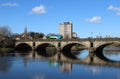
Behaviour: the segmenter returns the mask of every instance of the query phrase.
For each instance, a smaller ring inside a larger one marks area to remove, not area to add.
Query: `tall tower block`
[[[70,22],[63,22],[65,23],[60,23],[59,28],[59,34],[63,36],[63,38],[67,38],[71,39],[72,37],[73,28],[73,24]]]

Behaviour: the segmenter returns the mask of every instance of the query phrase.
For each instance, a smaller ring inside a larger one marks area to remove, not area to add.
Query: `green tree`
[[[29,34],[33,39],[37,39],[42,38],[45,36],[43,33],[33,32],[29,32]]]
[[[5,48],[13,48],[15,43],[15,40],[12,39],[12,37],[6,37],[0,41],[0,47]]]
[[[39,33],[39,37],[42,38],[46,35],[43,33]]]

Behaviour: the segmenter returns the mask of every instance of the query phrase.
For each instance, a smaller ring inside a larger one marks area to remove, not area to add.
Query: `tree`
[[[43,33],[39,33],[39,37],[42,38],[46,35]]]
[[[43,33],[34,32],[30,32],[29,34],[33,39],[37,39],[42,38],[45,36]]]
[[[7,26],[0,26],[0,34],[4,36],[11,36],[11,32],[9,27]]]
[[[14,42],[16,42],[11,38],[11,34],[12,35],[9,27],[7,26],[0,26],[0,47],[4,47],[2,48],[7,47],[13,47],[14,46]]]
[[[12,37],[5,37],[4,39],[0,40],[0,47],[5,48],[13,48],[15,43],[15,40],[12,39]]]

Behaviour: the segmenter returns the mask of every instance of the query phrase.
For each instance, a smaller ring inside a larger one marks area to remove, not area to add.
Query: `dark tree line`
[[[5,37],[1,40],[0,41],[0,48],[13,48],[15,44],[15,40],[10,37]]]
[[[12,47],[13,48],[16,40],[19,39],[19,40],[28,39],[41,39],[46,35],[44,33],[34,32],[30,32],[24,33],[24,32],[21,34],[13,34],[8,26],[0,26],[0,48],[11,48]]]
[[[33,39],[31,40],[36,39],[34,40],[39,39],[47,39],[48,36],[51,35],[55,35],[57,34],[51,33],[50,33],[46,35],[44,33],[38,32],[26,32],[26,31],[20,34],[16,34],[18,33],[14,34],[12,33],[9,27],[10,26],[0,26],[0,48],[3,47],[14,47],[15,41],[20,40],[24,40]],[[45,37],[45,38],[44,38],[44,37]]]

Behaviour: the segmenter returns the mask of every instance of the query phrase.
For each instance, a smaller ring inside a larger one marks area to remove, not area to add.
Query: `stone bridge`
[[[57,50],[57,53],[54,55],[50,57],[47,57],[51,59],[52,57],[52,59],[64,61],[75,62],[91,64],[91,63],[93,64],[97,64],[101,65],[102,64],[106,65],[111,64],[109,65],[116,64],[114,65],[118,66],[118,63],[120,67],[120,62],[115,63],[111,60],[107,59],[103,54],[102,52],[104,47],[108,46],[109,45],[120,46],[120,38],[101,38],[97,39],[93,38],[95,39],[87,38],[89,39],[76,39],[66,40],[68,39],[64,40],[66,39],[56,40],[42,40],[44,39],[36,40],[24,40],[16,41],[15,46],[15,47],[23,45],[28,45],[33,50],[37,49],[40,46],[46,47],[46,46],[50,45],[54,46]],[[70,51],[61,51],[64,50],[68,49],[70,50],[72,46],[74,46],[75,45],[80,45],[85,46],[83,47],[89,50],[89,55],[83,60],[76,59],[75,57],[71,55],[72,54],[68,52]],[[31,56],[38,57],[36,58],[42,57],[44,56],[41,56],[36,53],[35,52],[35,51],[31,53]],[[33,54],[34,52],[34,56]]]
[[[34,40],[36,41],[32,40],[26,40],[28,41],[23,40],[25,41],[20,40],[22,41],[17,41],[15,45],[16,46],[24,44],[26,44],[33,48],[33,47],[36,48],[41,45],[48,44],[55,46],[55,48],[61,47],[61,49],[68,45],[72,45],[73,43],[73,45],[78,44],[85,46],[87,48],[91,47],[90,46],[90,42],[87,40]]]
[[[15,46],[16,47],[19,45],[25,44],[29,46],[33,49],[35,49],[40,46],[43,45],[52,45],[56,47],[54,48],[60,48],[61,50],[67,46],[71,46],[71,47],[78,44],[79,45],[81,45],[88,49],[92,51],[94,51],[102,49],[107,46],[110,45],[120,45],[120,38],[105,38],[93,39],[90,38],[86,39],[76,39],[64,40],[66,39],[58,40],[42,40],[44,39],[36,40],[22,40],[16,41]]]

